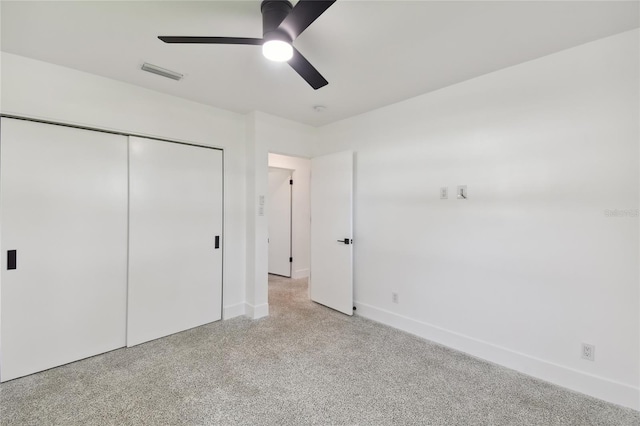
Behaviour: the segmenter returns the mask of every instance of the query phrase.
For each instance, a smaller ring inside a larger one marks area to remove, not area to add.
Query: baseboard
[[[255,306],[248,303],[246,303],[245,316],[254,319],[258,319],[269,315],[269,306],[267,303],[260,305]]]
[[[224,306],[223,311],[223,320],[227,320],[236,317],[240,316],[245,315],[246,309],[246,303],[239,303],[234,305]]]
[[[308,268],[306,269],[300,269],[292,272],[292,279],[297,279],[309,277],[309,270]]]
[[[627,384],[621,383],[556,364],[461,334],[362,303],[356,302],[357,315],[390,326],[426,339],[523,373],[587,395],[640,411],[640,389]]]

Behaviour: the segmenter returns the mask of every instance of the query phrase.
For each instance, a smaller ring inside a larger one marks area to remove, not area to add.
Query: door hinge
[[[290,179],[290,183],[289,181],[290,185],[293,185],[293,179]]]
[[[289,259],[290,264],[292,262],[293,260],[293,259],[291,256]]]

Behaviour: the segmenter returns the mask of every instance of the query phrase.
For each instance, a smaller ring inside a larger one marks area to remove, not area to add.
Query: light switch
[[[466,185],[459,185],[457,188],[457,198],[460,199],[466,199],[468,198],[467,187]]]
[[[441,187],[440,190],[440,199],[448,199],[448,187]]]

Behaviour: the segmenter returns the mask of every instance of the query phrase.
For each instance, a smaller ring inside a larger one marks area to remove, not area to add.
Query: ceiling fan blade
[[[264,40],[257,38],[229,37],[210,37],[188,36],[158,36],[159,39],[166,43],[185,43],[208,44],[217,44],[262,45]]]
[[[293,48],[293,57],[288,62],[291,67],[310,85],[316,90],[328,84],[328,82],[311,64],[297,49]]]
[[[294,40],[312,23],[333,4],[337,0],[299,0],[288,15],[284,19],[278,28],[284,31]]]

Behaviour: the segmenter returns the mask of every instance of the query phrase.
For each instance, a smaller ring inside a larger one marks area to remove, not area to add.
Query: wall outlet
[[[440,190],[440,199],[448,199],[448,187],[441,187]]]
[[[399,304],[399,297],[398,293],[394,292],[392,294],[392,302],[397,304],[398,302]]]
[[[587,360],[594,361],[595,361],[595,346],[590,344],[582,343],[582,349],[581,354],[582,352],[582,358]]]

